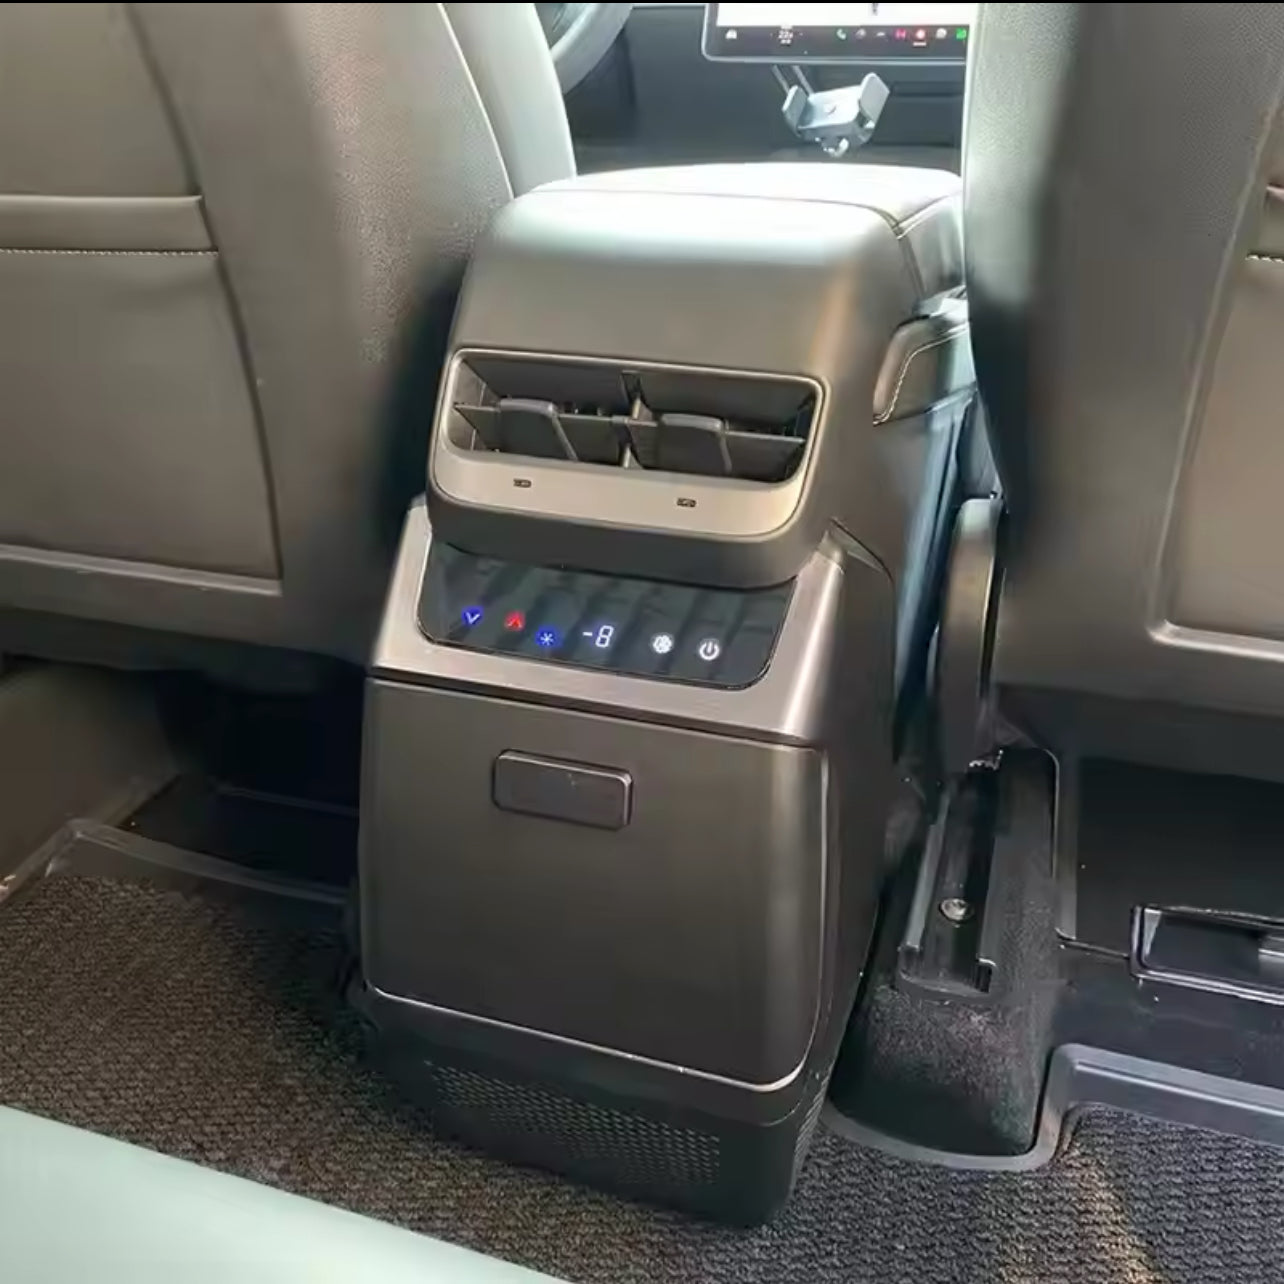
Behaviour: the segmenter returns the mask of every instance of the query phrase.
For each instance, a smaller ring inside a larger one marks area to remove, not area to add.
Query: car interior
[[[1198,1281],[1284,1279],[1284,575],[1278,331],[1284,314],[1284,10],[1269,4],[14,4],[0,6],[0,1226],[5,1279],[513,1281]]]

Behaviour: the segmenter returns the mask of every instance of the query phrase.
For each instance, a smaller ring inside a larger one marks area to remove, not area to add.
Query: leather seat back
[[[1284,174],[1278,130],[1284,72],[1284,12],[1276,5],[986,4],[972,55],[964,150],[967,274],[977,370],[1010,512],[992,664],[1005,715],[1059,753],[1106,753],[1181,767],[1284,777],[1284,222],[1275,179]]]
[[[531,6],[255,4],[17,4],[0,7],[0,500],[0,649],[41,650],[39,622],[64,616],[364,659],[376,620],[404,504],[421,488],[431,400],[455,296],[474,237],[516,188],[573,173],[569,134],[548,52]],[[421,404],[389,406],[390,369],[410,361]],[[494,96],[520,81],[522,111],[515,117]],[[505,9],[501,40],[486,29],[490,9]]]

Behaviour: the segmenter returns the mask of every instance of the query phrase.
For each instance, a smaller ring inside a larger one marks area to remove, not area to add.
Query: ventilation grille
[[[471,354],[458,364],[452,386],[449,432],[457,448],[614,467],[632,467],[676,473],[728,477],[766,483],[784,481],[799,468],[816,411],[815,387],[801,380],[717,374],[698,371]]]
[[[826,1097],[827,1081],[822,1081],[808,1109],[795,1141],[792,1169],[793,1178],[796,1179],[806,1158],[819,1121]]]
[[[612,1109],[533,1085],[480,1073],[449,1064],[429,1063],[436,1123],[480,1145],[523,1160],[616,1185],[665,1193],[684,1192],[694,1196],[716,1185],[721,1173],[720,1141],[716,1136],[643,1115]]]

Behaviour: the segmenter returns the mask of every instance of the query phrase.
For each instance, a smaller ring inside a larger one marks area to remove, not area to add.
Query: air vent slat
[[[793,472],[805,444],[800,438],[733,431],[726,434],[726,446],[734,474],[749,479],[768,482],[779,481]]]
[[[643,468],[653,469],[658,467],[658,426],[654,421],[644,420],[628,420],[627,430],[633,454],[636,460]]]
[[[497,398],[519,398],[551,401],[560,405],[618,413],[627,411],[628,401],[619,369],[604,365],[582,365],[571,362],[540,362],[516,357],[479,355],[469,359],[470,368],[491,390]]]
[[[613,417],[581,414],[562,414],[561,423],[577,459],[583,462],[616,465],[620,463],[623,451],[621,425]]]
[[[456,412],[464,418],[468,424],[477,434],[488,449],[499,452],[504,449],[499,422],[499,412],[497,407],[460,404],[455,406]]]
[[[683,370],[643,370],[639,374],[643,398],[652,411],[658,414],[672,412],[715,416],[729,420],[780,425],[793,419],[812,395],[807,385],[787,380],[753,379]]]
[[[732,469],[724,442],[725,424],[721,419],[709,416],[678,414],[661,414],[657,428],[656,467],[664,470],[699,475],[730,476]]]
[[[452,402],[447,427],[455,447],[600,466],[638,465],[643,469],[685,475],[720,477],[768,484],[787,480],[801,465],[816,409],[815,387],[800,379],[604,364],[592,366],[545,357],[470,353],[455,368],[449,392]]]
[[[503,451],[509,453],[541,458],[570,459],[574,456],[560,422],[557,407],[550,402],[531,399],[505,398],[499,402],[499,423]]]

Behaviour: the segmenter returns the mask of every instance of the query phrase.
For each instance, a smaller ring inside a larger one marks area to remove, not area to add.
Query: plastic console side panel
[[[426,687],[374,682],[368,694],[362,879],[365,977],[385,993],[765,1088],[778,1087],[800,1072],[819,1020],[826,867],[824,763],[819,752]],[[492,764],[513,750],[628,774],[635,797],[628,823],[612,831],[501,810],[492,803]]]
[[[813,745],[827,723],[837,638],[851,635],[870,636],[877,625],[869,621],[846,627],[840,620],[844,597],[870,603],[869,611],[881,609],[890,590],[886,572],[854,543],[827,543],[809,559],[799,576],[770,667],[762,679],[743,691],[704,688],[467,650],[430,641],[421,630],[416,613],[432,532],[422,498],[409,510],[371,670],[375,677],[492,694],[530,702],[615,713],[627,708],[631,719],[661,722],[782,743]],[[861,664],[860,655],[848,655],[845,663]]]
[[[854,1142],[909,1160],[968,1170],[1020,1173],[1041,1167],[1056,1155],[1066,1126],[1079,1109],[1095,1106],[1127,1111],[1160,1120],[1284,1147],[1284,1090],[1243,1082],[1085,1045],[1066,1044],[1051,1056],[1036,1142],[1024,1155],[994,1156],[954,1153],[908,1144],[853,1122],[828,1104],[823,1117],[830,1130]]]
[[[610,570],[623,550],[640,572],[658,578],[759,588],[796,575],[835,518],[853,532],[895,576],[903,557],[905,506],[878,454],[871,422],[875,386],[891,337],[922,301],[922,283],[886,206],[894,195],[852,166],[838,183],[828,167],[797,166],[769,191],[750,183],[739,167],[714,167],[704,174],[706,190],[680,189],[664,172],[638,175],[636,188],[609,191],[588,180],[532,192],[501,211],[469,264],[450,347],[662,366],[810,380],[822,392],[806,460],[793,479],[752,489],[679,474],[605,478],[604,498],[592,499],[603,470],[535,460],[468,458],[450,450],[440,410],[429,459],[434,520],[448,539],[475,552],[507,558],[524,546],[540,562],[585,561]],[[948,196],[954,179],[906,170],[896,188]],[[583,486],[568,507],[565,493],[582,477]],[[699,496],[694,508],[677,501]]]

